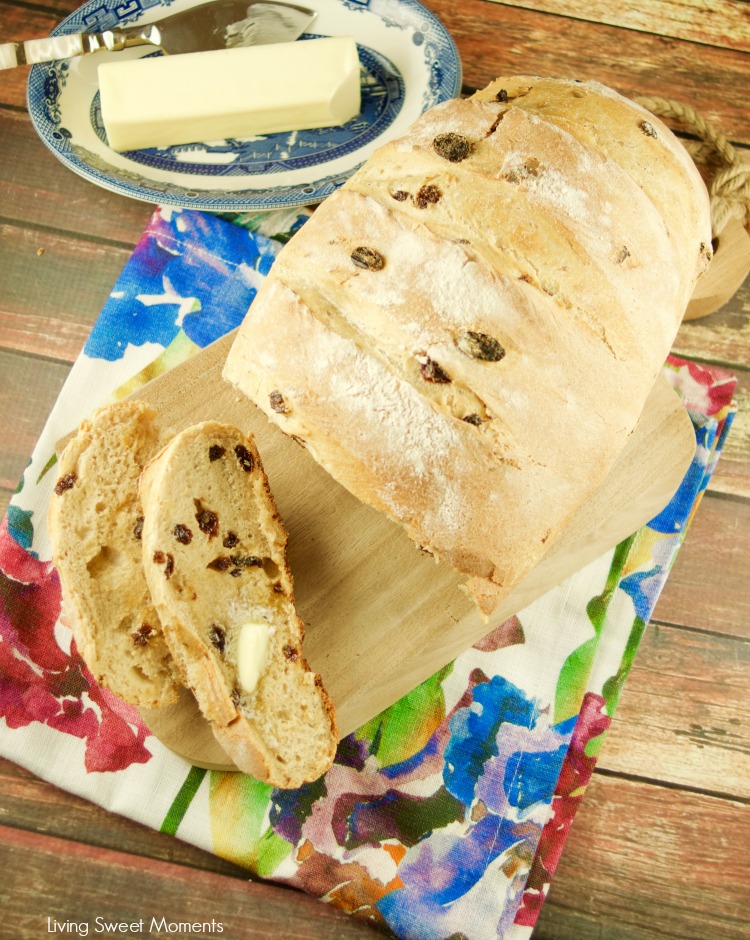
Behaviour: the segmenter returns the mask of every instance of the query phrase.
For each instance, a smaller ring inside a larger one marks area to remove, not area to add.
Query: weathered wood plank
[[[249,874],[238,866],[171,836],[154,831],[142,825],[108,811],[42,780],[8,760],[0,757],[0,786],[3,796],[0,812],[0,824],[7,827],[35,832],[41,835],[80,841],[92,846],[113,849],[132,855],[139,855],[246,880]]]
[[[750,700],[746,694],[750,684],[750,641],[680,629],[652,623],[646,632],[617,710],[599,764],[602,768],[635,776],[646,776],[678,785],[744,797],[750,801]]]
[[[680,626],[691,626],[750,640],[750,537],[750,502],[714,497],[707,495],[702,501],[656,606],[654,620]]]
[[[43,319],[32,315],[23,315],[0,310],[0,343],[3,348],[29,353],[35,352],[41,355],[72,363],[83,348],[90,331],[91,327],[52,317]],[[39,332],[41,326],[50,332]]]
[[[0,454],[0,486],[14,491],[69,370],[69,365],[60,363],[44,362],[44,368],[39,368],[39,360],[0,349],[0,422],[3,444]]]
[[[36,11],[42,13],[46,12],[55,17],[57,22],[61,21],[71,12],[81,5],[74,0],[0,0],[0,15],[2,15],[2,8],[17,8],[23,13],[26,11]],[[20,38],[30,38],[27,34]]]
[[[135,923],[144,918],[142,929],[136,928],[130,936],[169,935],[180,931],[153,928],[151,917],[171,923],[222,923],[221,935],[237,940],[350,940],[373,936],[371,928],[301,893],[265,884],[246,882],[231,877],[23,831],[0,826],[0,860],[4,873],[0,888],[4,932],[18,940],[36,940],[48,931],[48,917],[59,922],[89,923],[89,935],[94,933],[97,915],[110,923]],[[200,937],[221,933],[215,927],[196,931]]]
[[[533,940],[706,940],[723,937],[741,940],[750,939],[750,881],[747,877],[747,848],[750,843],[750,807],[736,802],[595,774],[574,823]]]
[[[735,365],[739,367],[750,365],[750,279],[748,277],[732,299],[720,309],[705,317],[682,323],[673,348],[677,354],[700,358],[706,358],[712,361]]]
[[[135,245],[153,209],[153,205],[118,195],[93,184],[67,169],[40,141],[25,113],[0,109],[0,218],[6,221],[73,232],[86,236]]]
[[[0,253],[5,261],[0,271],[0,347],[72,362],[78,356],[108,295],[130,254],[130,249],[75,238],[55,232],[34,230],[18,225],[0,224]]]
[[[494,0],[506,5],[650,33],[694,42],[750,51],[750,19],[743,4],[734,0],[650,0],[638,3],[613,4],[603,0],[517,0]]]
[[[464,0],[460,4],[447,0],[427,0],[427,4],[441,19],[455,39],[464,63],[464,83],[480,88],[499,75],[528,74],[554,75],[598,80],[629,96],[653,94],[688,102],[733,140],[750,143],[750,114],[747,108],[748,53],[707,46],[696,48],[695,44],[601,24],[562,18],[544,13],[478,0]]]
[[[750,494],[750,372],[735,367],[730,370],[738,377],[736,396],[738,411],[729,434],[715,473],[709,485],[710,490],[717,493],[732,494],[747,498]]]

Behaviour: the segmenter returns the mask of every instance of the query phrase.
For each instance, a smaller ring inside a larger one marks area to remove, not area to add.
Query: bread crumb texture
[[[318,778],[332,763],[337,742],[334,710],[319,678],[311,671],[302,653],[303,626],[295,611],[292,578],[286,559],[287,534],[277,512],[255,443],[230,426],[207,421],[182,432],[145,468],[140,485],[144,512],[142,543],[144,570],[172,652],[187,686],[191,688],[217,739],[239,768],[280,787],[293,787]],[[242,688],[241,676],[256,671],[240,668],[240,636],[246,627],[267,628],[267,650],[258,666],[260,676],[254,688]]]
[[[180,682],[146,583],[141,560],[142,515],[137,488],[142,467],[157,448],[151,409],[139,402],[125,402],[103,407],[82,425],[61,456],[56,484],[50,502],[48,525],[53,551],[53,561],[61,580],[64,620],[71,627],[78,649],[98,683],[107,687],[124,700],[139,707],[156,707],[176,702]]]

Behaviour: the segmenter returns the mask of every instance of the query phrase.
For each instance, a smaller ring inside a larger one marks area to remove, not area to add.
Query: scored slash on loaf
[[[696,280],[711,258],[708,195],[692,160],[666,126],[634,103],[597,83],[518,77],[498,80],[471,99],[445,102],[422,115],[405,136],[379,149],[342,188],[329,197],[282,251],[249,310],[227,359],[223,374],[356,496],[400,522],[417,545],[468,575],[467,588],[486,614],[540,560],[611,467],[634,428],[682,318]]]

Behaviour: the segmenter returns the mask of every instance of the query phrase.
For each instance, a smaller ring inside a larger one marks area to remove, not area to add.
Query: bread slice
[[[145,574],[171,650],[205,717],[211,722],[214,735],[239,769],[279,787],[291,788],[318,778],[332,764],[337,742],[334,710],[318,676],[312,673],[301,652],[304,627],[295,611],[292,579],[286,559],[287,534],[277,512],[255,444],[234,427],[206,421],[180,432],[144,469],[140,489],[144,512],[142,549]]]
[[[48,514],[48,527],[53,549],[53,560],[62,584],[63,616],[73,632],[79,651],[99,684],[107,687],[122,699],[139,707],[156,707],[176,702],[180,684],[142,571],[140,532],[142,520],[138,495],[138,481],[143,465],[154,453],[158,444],[150,407],[138,402],[123,402],[99,408],[89,420],[84,421],[62,455]]]

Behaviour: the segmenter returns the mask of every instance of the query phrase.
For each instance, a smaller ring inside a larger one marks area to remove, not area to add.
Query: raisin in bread
[[[98,683],[109,688],[122,699],[140,707],[159,707],[176,701],[180,685],[143,572],[140,535],[142,520],[137,487],[143,465],[152,457],[158,445],[150,408],[139,402],[124,402],[103,407],[81,425],[59,459],[59,474],[50,502],[48,521],[54,564],[60,577],[63,599],[63,618],[73,632],[79,650]]]
[[[318,778],[333,762],[337,739],[333,708],[319,677],[312,672],[302,654],[303,626],[295,611],[292,579],[286,560],[287,534],[277,512],[255,444],[233,427],[207,421],[181,432],[144,469],[140,486],[144,515],[142,546],[144,570],[174,658],[220,744],[239,769],[279,787],[294,787]]]
[[[223,376],[248,396],[283,431],[306,445],[313,457],[353,494],[404,526],[414,542],[467,575],[471,593],[486,613],[537,563],[604,479],[633,430],[670,347],[697,279],[711,259],[709,196],[691,159],[668,128],[641,107],[597,83],[516,76],[499,80],[469,99],[447,101],[423,114],[404,136],[381,147],[342,187],[327,198],[278,256],[237,334]]]

